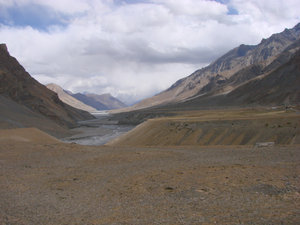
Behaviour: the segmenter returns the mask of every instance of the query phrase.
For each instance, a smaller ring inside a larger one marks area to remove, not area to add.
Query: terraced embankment
[[[206,111],[199,114],[193,113],[167,118],[152,119],[145,122],[123,136],[109,143],[109,145],[121,146],[168,146],[225,145],[253,145],[258,142],[273,142],[280,145],[296,144],[300,144],[299,133],[300,116],[294,112],[276,111],[256,112],[252,111],[246,112],[239,111],[229,112],[212,112]]]

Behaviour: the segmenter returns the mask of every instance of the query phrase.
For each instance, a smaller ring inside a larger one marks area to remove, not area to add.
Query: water
[[[104,111],[100,111],[98,112],[92,113],[97,119],[79,122],[81,126],[72,130],[78,134],[65,138],[61,140],[68,143],[74,143],[82,145],[103,145],[107,143],[111,140],[125,133],[134,128],[134,126],[124,125],[119,125],[117,121],[110,120],[110,117],[108,113]]]
[[[98,118],[99,117],[104,117],[109,115],[110,114],[106,111],[94,111],[96,112],[91,112],[91,114]]]

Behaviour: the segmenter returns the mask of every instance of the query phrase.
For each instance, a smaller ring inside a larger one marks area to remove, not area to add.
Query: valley
[[[118,124],[118,121],[114,121],[108,113],[103,112],[93,113],[93,115],[97,118],[92,120],[82,121],[79,122],[79,127],[70,130],[74,135],[60,139],[64,142],[69,143],[74,143],[82,145],[92,145],[96,146],[103,145],[107,143],[113,139],[118,137],[126,133],[135,127],[134,125],[126,125]]]
[[[253,146],[186,146],[164,147],[86,146],[63,143],[48,137],[40,131],[29,130],[26,128],[17,132],[1,132],[0,145],[1,166],[0,177],[1,197],[0,210],[0,224],[7,224],[93,224],[134,224],[138,225],[155,224],[291,224],[297,224],[299,220],[299,204],[300,192],[299,188],[300,158],[299,145],[287,145],[257,148]]]
[[[273,35],[256,45],[241,45],[231,50],[207,66],[178,81],[165,90],[130,107],[109,94],[73,93],[55,84],[45,86],[35,80],[9,52],[5,43],[0,46],[0,224],[11,225],[44,224],[70,224],[85,225],[128,224],[132,225],[167,224],[298,224],[300,220],[300,59],[300,23],[294,27]],[[102,78],[94,81],[106,83]]]

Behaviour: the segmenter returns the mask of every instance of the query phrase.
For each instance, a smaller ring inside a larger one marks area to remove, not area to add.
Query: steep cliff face
[[[76,109],[64,103],[58,98],[57,94],[47,88],[31,77],[29,73],[23,68],[15,58],[10,55],[5,44],[0,44],[0,94],[18,103],[27,107],[31,110],[40,114],[54,121],[58,124],[67,127],[72,127],[76,125],[76,121],[90,119],[95,117],[84,111]]]
[[[289,46],[300,39],[300,23],[291,29],[286,29],[282,32],[277,34],[273,34],[270,38],[262,40],[260,44],[251,46],[249,45],[242,45],[230,51],[206,67],[196,71],[188,77],[179,80],[168,89],[152,97],[142,101],[133,107],[135,109],[144,108],[161,104],[165,104],[171,102],[175,103],[201,94],[205,94],[221,84],[225,81],[231,79],[232,83],[233,81],[232,77],[238,73],[244,73],[238,76],[240,80],[237,84],[240,84],[252,78],[261,74],[261,68],[264,68],[270,65],[277,57],[281,53]],[[225,89],[223,91],[229,91],[233,89],[228,86],[229,90]]]

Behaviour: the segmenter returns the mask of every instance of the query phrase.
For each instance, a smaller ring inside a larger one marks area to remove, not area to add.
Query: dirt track
[[[266,148],[228,147],[218,147],[194,148],[190,147],[166,148],[144,148],[92,147],[57,143],[41,144],[33,142],[20,142],[8,140],[2,140],[0,146],[0,189],[0,224],[162,224],[299,224],[300,218],[300,155],[299,146]]]

